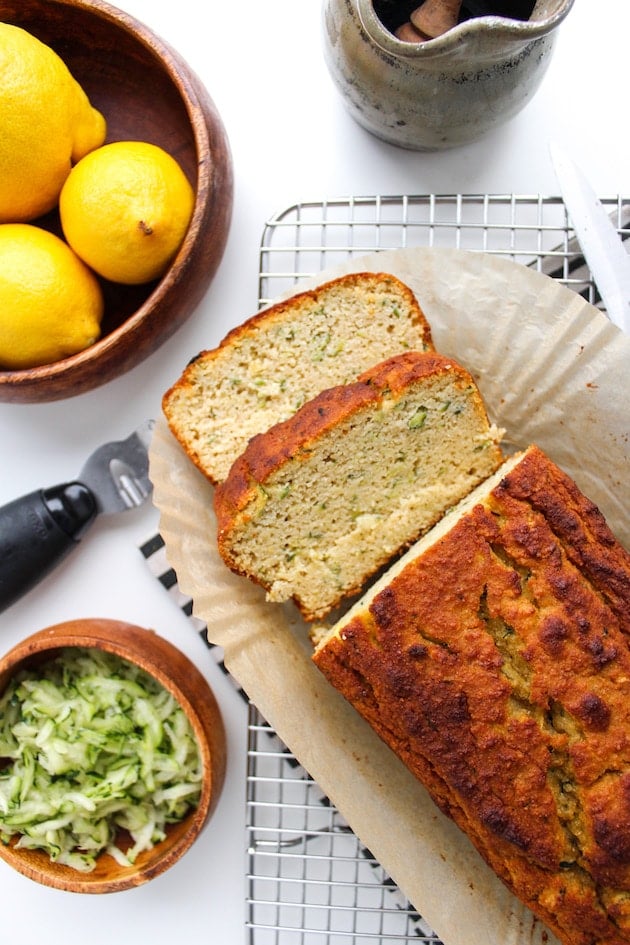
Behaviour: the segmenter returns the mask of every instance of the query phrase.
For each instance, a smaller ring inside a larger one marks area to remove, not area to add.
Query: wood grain
[[[179,161],[197,192],[193,218],[183,244],[167,274],[159,281],[142,286],[121,286],[101,280],[106,302],[102,338],[89,349],[50,365],[15,371],[0,371],[0,401],[29,403],[58,400],[88,391],[128,371],[152,353],[188,319],[204,295],[222,259],[231,221],[233,198],[233,169],[229,144],[221,118],[206,88],[178,53],[136,19],[100,0],[0,0],[0,20],[23,27],[53,48],[61,56],[96,108],[105,115],[108,125],[107,142],[119,140],[143,140],[161,146]],[[34,222],[60,235],[59,215],[56,211]]]
[[[204,775],[199,805],[184,820],[167,828],[167,837],[152,849],[141,853],[132,867],[120,866],[109,854],[100,854],[94,871],[85,874],[51,861],[45,851],[16,849],[15,841],[6,846],[0,843],[0,857],[22,874],[43,885],[78,893],[110,893],[141,885],[168,869],[188,850],[204,828],[216,807],[224,782],[226,762],[226,740],[220,709],[206,679],[184,654],[166,639],[149,630],[121,621],[94,618],[64,622],[37,632],[19,643],[0,660],[0,693],[5,689],[11,677],[19,670],[53,658],[61,647],[99,648],[135,663],[155,678],[174,696],[187,714],[199,746]]]

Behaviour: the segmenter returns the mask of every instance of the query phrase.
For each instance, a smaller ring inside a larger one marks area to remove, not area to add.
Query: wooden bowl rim
[[[127,622],[103,618],[85,618],[60,623],[38,631],[18,643],[0,658],[0,693],[14,674],[34,659],[48,653],[53,654],[64,647],[97,648],[121,657],[139,666],[156,679],[175,697],[186,713],[197,739],[204,774],[199,805],[170,830],[177,838],[163,850],[163,841],[139,856],[137,863],[130,867],[119,866],[112,858],[112,875],[105,878],[90,878],[92,874],[83,874],[69,867],[53,863],[44,851],[14,849],[13,844],[0,844],[0,857],[19,872],[41,884],[66,891],[82,893],[111,893],[141,885],[167,870],[190,848],[207,824],[217,804],[224,783],[226,754],[225,731],[219,707],[210,685],[192,661],[170,641],[151,630]],[[185,683],[183,687],[173,680],[166,665],[166,659],[174,659]],[[204,702],[193,702],[186,691],[189,683],[201,687]],[[211,747],[207,727],[211,723],[214,743]]]
[[[186,265],[205,218],[208,200],[212,199],[213,189],[209,186],[214,172],[213,161],[201,161],[200,155],[213,152],[210,131],[206,120],[195,120],[204,114],[204,102],[213,105],[209,94],[190,66],[173,47],[138,19],[104,0],[51,0],[57,5],[80,9],[101,19],[122,30],[152,54],[164,67],[164,71],[180,98],[187,114],[195,146],[197,182],[192,217],[181,246],[168,268],[143,303],[118,326],[82,351],[50,363],[25,369],[11,370],[0,369],[0,393],[4,385],[10,390],[19,390],[22,381],[30,389],[41,383],[43,392],[47,383],[60,381],[87,366],[98,363],[101,357],[117,347],[127,335],[131,338],[164,298],[172,292],[172,276],[185,273]]]

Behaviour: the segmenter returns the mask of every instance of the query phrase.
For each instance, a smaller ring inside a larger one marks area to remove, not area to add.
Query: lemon
[[[0,224],[0,367],[7,369],[23,369],[53,362],[85,349],[98,338],[104,305],[102,292],[96,277],[60,238],[31,223]]]
[[[6,23],[0,24],[0,223],[29,221],[53,208],[72,165],[90,150],[103,144],[106,133],[106,122],[102,115],[92,107],[84,91],[71,74],[62,60],[51,48],[23,29]]]
[[[193,189],[177,161],[160,147],[146,142],[126,141],[108,144],[88,154],[71,170],[60,195],[60,215],[65,238],[80,258],[106,279],[125,284],[140,284],[156,279],[163,274],[182,243],[192,215],[194,203]]]

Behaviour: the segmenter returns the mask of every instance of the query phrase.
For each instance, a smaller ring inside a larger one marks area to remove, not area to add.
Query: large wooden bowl
[[[102,281],[106,303],[102,338],[89,349],[49,365],[16,371],[0,371],[0,401],[29,403],[57,400],[85,392],[129,370],[153,352],[185,322],[200,301],[221,261],[228,235],[233,201],[233,174],[229,145],[220,116],[205,87],[179,55],[138,20],[100,0],[0,0],[0,20],[22,27],[56,50],[108,122],[107,141],[144,140],[161,146],[179,161],[197,192],[193,218],[183,244],[169,270],[159,282],[137,287],[122,286]],[[61,235],[57,211],[34,222]]]
[[[113,653],[139,666],[160,682],[177,700],[187,714],[199,746],[204,774],[199,805],[184,820],[167,828],[167,837],[153,848],[140,854],[132,867],[121,866],[107,853],[100,854],[93,872],[83,873],[51,861],[47,852],[15,848],[15,839],[8,845],[0,844],[0,857],[22,874],[43,885],[77,893],[110,893],[141,885],[168,869],[187,851],[202,831],[215,808],[223,786],[226,761],[226,745],[224,727],[217,702],[205,678],[189,659],[167,640],[153,632],[124,622],[102,619],[85,619],[61,623],[38,632],[19,643],[0,660],[0,692],[4,691],[13,675],[23,668],[36,666],[40,661],[53,658],[61,647],[91,647]]]

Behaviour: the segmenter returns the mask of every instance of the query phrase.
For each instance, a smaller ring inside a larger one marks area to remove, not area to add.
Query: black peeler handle
[[[71,482],[27,494],[0,508],[0,611],[4,610],[32,588],[58,564],[78,543],[97,513],[97,503],[91,491],[83,483]]]

